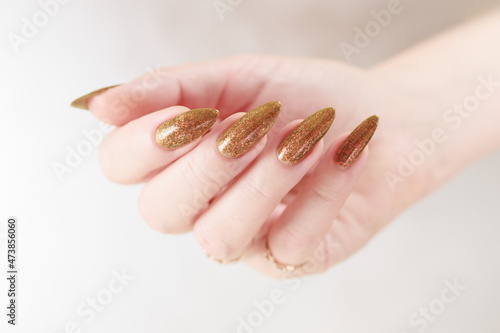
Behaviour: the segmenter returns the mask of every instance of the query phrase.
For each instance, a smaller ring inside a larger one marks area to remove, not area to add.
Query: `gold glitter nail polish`
[[[336,153],[336,162],[340,167],[346,168],[353,164],[354,162],[369,142],[373,135],[377,127],[378,123],[379,117],[374,115],[365,120],[350,133]]]
[[[178,148],[187,144],[202,136],[204,134],[212,127],[219,115],[219,110],[208,108],[201,108],[187,111],[176,117],[165,122],[157,128],[155,135],[156,141],[160,146],[170,149]]]
[[[87,94],[76,99],[72,102],[71,102],[70,106],[77,108],[83,109],[84,110],[88,110],[88,101],[93,97],[101,94],[108,90],[118,86],[120,85],[112,85],[114,86],[110,86],[93,91]]]
[[[307,155],[315,145],[327,132],[335,118],[335,110],[330,107],[319,110],[304,120],[278,145],[277,152],[278,159],[282,162],[289,165],[294,165],[298,163],[307,156]]]
[[[275,122],[280,112],[281,106],[281,102],[273,101],[260,106],[250,111],[220,135],[217,141],[218,150],[225,156],[231,158],[236,158],[241,156],[250,150],[254,145],[258,143],[263,136],[269,131]]]

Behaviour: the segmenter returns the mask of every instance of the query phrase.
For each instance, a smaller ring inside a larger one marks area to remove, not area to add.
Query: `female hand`
[[[407,157],[415,148],[414,139],[428,137],[434,127],[436,106],[432,102],[417,98],[394,86],[388,87],[378,80],[378,76],[332,61],[247,55],[207,62],[163,69],[83,100],[95,116],[104,121],[119,126],[104,141],[100,150],[100,160],[106,177],[118,183],[146,183],[138,202],[140,212],[149,225],[160,232],[169,233],[193,232],[201,247],[212,257],[225,262],[243,256],[244,261],[263,273],[275,277],[289,276],[295,265],[294,276],[321,272],[351,255],[408,205],[442,182],[448,176],[436,167],[443,163],[441,154],[432,155],[408,177],[394,178],[400,157]],[[282,109],[277,121],[267,135],[249,151],[238,158],[224,157],[217,148],[217,138],[248,111],[271,101],[281,101]],[[286,135],[311,114],[326,107],[336,108],[336,118],[330,130],[302,161],[293,165],[288,165],[277,159],[276,148]],[[160,125],[191,108],[217,108],[223,121],[216,123],[207,135],[177,149],[165,149],[155,142],[154,133]],[[335,156],[346,137],[359,123],[375,113],[381,118],[379,126],[368,148],[348,167],[338,167]]]

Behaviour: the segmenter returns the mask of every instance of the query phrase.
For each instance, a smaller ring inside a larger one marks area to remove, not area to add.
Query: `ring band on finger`
[[[274,257],[270,249],[268,242],[268,240],[266,240],[265,246],[264,257],[274,266],[278,269],[284,272],[293,272],[305,266],[306,262],[302,263],[303,264],[296,265],[286,264],[279,261]]]
[[[205,250],[203,250],[204,253],[207,257],[208,258],[220,264],[225,265],[236,263],[240,261],[245,256],[243,255],[234,259],[219,259],[215,257],[210,254]]]

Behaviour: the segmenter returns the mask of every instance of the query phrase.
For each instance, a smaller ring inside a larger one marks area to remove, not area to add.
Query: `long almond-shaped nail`
[[[258,143],[261,139],[271,128],[275,122],[281,110],[281,102],[273,101],[260,106],[250,111],[220,135],[217,141],[218,150],[225,156],[231,158],[236,158],[241,156],[250,150],[254,145]]]
[[[327,132],[335,118],[335,110],[330,107],[319,110],[304,120],[277,146],[277,157],[282,162],[289,165],[294,165],[303,160],[315,145]]]
[[[379,117],[374,115],[365,120],[353,130],[345,140],[341,146],[338,150],[336,154],[336,163],[340,166],[346,168],[353,164],[354,162],[364,149],[369,142],[373,135],[377,127],[378,123]]]
[[[118,86],[120,85],[112,85],[114,86],[110,86],[93,91],[89,93],[78,98],[71,102],[70,106],[77,108],[88,110],[88,103],[91,98],[101,94],[108,90]]]
[[[169,149],[179,148],[197,139],[207,132],[213,125],[219,115],[219,110],[208,108],[200,108],[187,111],[176,117],[165,122],[157,128],[155,135],[156,141],[159,145]]]

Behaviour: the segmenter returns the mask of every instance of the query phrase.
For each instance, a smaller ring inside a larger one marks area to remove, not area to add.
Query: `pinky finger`
[[[352,192],[368,160],[368,149],[363,151],[376,128],[378,118],[374,117],[369,118],[354,130],[350,136],[344,135],[334,142],[323,158],[306,186],[283,213],[279,219],[270,229],[265,249],[267,258],[276,268],[289,271],[301,266],[314,251],[331,227],[332,223],[338,216],[346,200]]]

